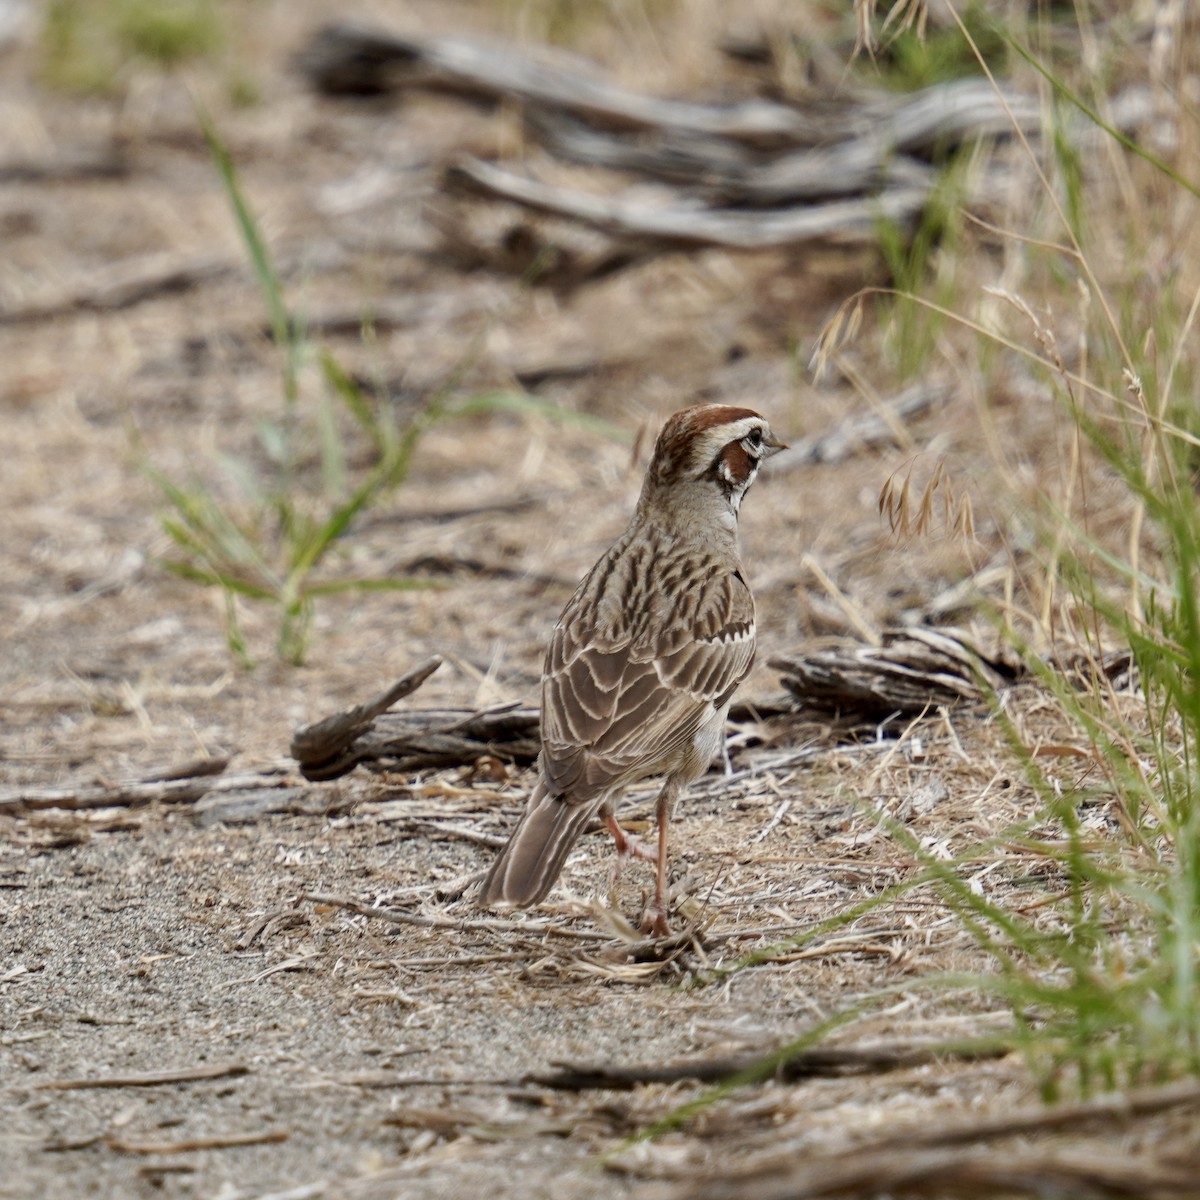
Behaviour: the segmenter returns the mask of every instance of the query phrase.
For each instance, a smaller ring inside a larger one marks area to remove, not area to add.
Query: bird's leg
[[[640,840],[625,831],[616,820],[612,807],[607,803],[601,806],[599,815],[612,835],[616,852],[616,858],[610,874],[610,894],[615,892],[617,884],[626,862],[631,856],[656,861],[656,854],[642,844]]]
[[[658,937],[668,936],[670,932],[668,921],[669,899],[667,888],[667,863],[668,827],[681,786],[675,778],[669,777],[660,792],[656,802],[656,812],[658,831],[658,842],[656,860],[656,884],[654,897],[643,913],[641,928],[643,932]]]

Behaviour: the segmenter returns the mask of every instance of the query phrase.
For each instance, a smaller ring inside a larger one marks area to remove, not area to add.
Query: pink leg
[[[682,784],[669,777],[660,792],[656,802],[657,832],[657,849],[653,851],[646,847],[636,838],[621,828],[610,806],[606,804],[601,807],[599,814],[612,835],[616,851],[616,859],[610,877],[610,886],[614,891],[625,864],[631,856],[654,861],[656,865],[656,881],[654,897],[644,911],[641,926],[642,932],[657,937],[669,936],[670,930],[668,921],[669,903],[667,880],[668,826]]]
[[[609,805],[605,805],[600,811],[600,815],[613,838],[616,851],[616,859],[610,877],[610,889],[615,889],[625,864],[631,856],[656,861],[655,853],[647,849],[639,840],[622,829]]]
[[[671,933],[668,922],[669,900],[667,884],[667,864],[668,826],[680,788],[679,784],[669,777],[660,793],[656,803],[656,811],[658,830],[658,843],[656,859],[656,884],[654,898],[647,907],[642,920],[642,931],[657,937],[666,937]]]

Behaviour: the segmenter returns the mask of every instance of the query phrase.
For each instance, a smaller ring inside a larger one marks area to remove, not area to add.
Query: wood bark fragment
[[[371,730],[375,719],[399,700],[417,690],[441,665],[443,660],[437,655],[425,660],[390,687],[369,701],[325,718],[297,730],[291,741],[290,752],[299,763],[303,774],[310,779],[330,779],[346,773],[359,760],[348,751],[355,740]]]

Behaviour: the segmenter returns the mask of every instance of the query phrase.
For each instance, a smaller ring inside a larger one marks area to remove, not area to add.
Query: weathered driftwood
[[[728,204],[769,205],[818,200],[901,186],[927,191],[935,178],[933,169],[920,161],[881,147],[879,134],[766,158],[731,142],[708,138],[700,141],[666,132],[649,140],[596,129],[560,114],[534,112],[527,117],[530,129],[548,150],[564,159],[683,184],[712,201]]]
[[[340,22],[319,29],[296,63],[317,90],[330,94],[376,94],[406,87],[422,87],[493,99],[517,100],[567,112],[601,127],[630,130],[670,129],[694,135],[727,138],[755,145],[815,145],[848,132],[847,115],[836,110],[815,114],[773,101],[756,99],[717,106],[632,93],[598,77],[593,67],[577,57],[545,50],[535,59],[510,44],[491,39],[403,37],[362,23]]]
[[[489,710],[429,709],[390,714],[384,710],[414,691],[441,665],[442,659],[434,655],[374,699],[299,729],[293,737],[290,750],[306,779],[329,780],[346,774],[361,762],[399,771],[472,764],[488,756],[524,763],[534,760],[538,752],[538,710],[511,705]]]
[[[400,37],[383,30],[343,23],[321,29],[298,60],[314,87],[329,93],[375,93],[404,88],[428,88],[519,104],[532,136],[558,157],[669,183],[653,198],[572,189],[472,158],[463,158],[447,171],[448,184],[596,227],[627,242],[661,245],[693,244],[755,249],[833,238],[872,238],[880,219],[907,225],[923,209],[937,173],[923,160],[939,149],[969,139],[1037,129],[1038,107],[1029,99],[977,78],[942,84],[908,96],[845,93],[838,102],[804,107],[763,99],[707,104],[634,93],[600,77],[591,65],[557,51],[543,50],[536,58],[506,43],[481,39]]]
[[[897,712],[911,713],[939,706],[981,701],[985,688],[997,689],[1014,678],[1012,666],[988,657],[963,635],[916,627],[885,632],[881,645],[871,645],[843,638],[818,641],[800,651],[774,657],[768,664],[781,672],[783,685],[802,705],[871,717]]]
[[[884,631],[878,646],[847,638],[820,639],[799,650],[769,659],[769,665],[781,672],[783,686],[802,706],[838,711],[845,715],[879,718],[894,713],[915,713],[943,706],[984,702],[988,695],[1031,675],[1024,663],[999,643],[989,652],[970,632],[914,626]],[[1044,664],[1074,687],[1090,688],[1102,681],[1120,687],[1129,681],[1135,665],[1127,649],[1096,655],[1081,650],[1047,656]]]
[[[865,238],[873,235],[881,220],[904,224],[923,209],[928,189],[906,187],[863,198],[844,199],[806,207],[764,210],[706,208],[682,196],[655,202],[592,193],[545,183],[474,158],[464,158],[447,168],[446,182],[489,196],[514,202],[532,209],[583,221],[614,234],[671,245],[715,245],[732,249],[755,250],[838,237]]]
[[[492,39],[455,37],[427,38],[405,37],[362,23],[340,22],[320,28],[298,59],[298,65],[316,89],[328,93],[377,93],[408,87],[436,88],[496,100],[513,100],[574,116],[602,129],[672,133],[697,138],[721,138],[755,147],[814,146],[863,135],[888,150],[927,150],[938,142],[1011,131],[1013,117],[1026,128],[1035,128],[1036,108],[1026,98],[998,93],[984,81],[969,80],[939,85],[902,101],[879,94],[859,103],[804,109],[782,102],[757,98],[724,104],[681,101],[632,92],[603,79],[592,65],[574,55],[542,48],[537,59],[508,43]]]
[[[865,719],[984,700],[987,693],[1005,687],[1026,674],[1022,666],[999,648],[987,653],[966,632],[914,627],[884,632],[880,646],[847,639],[823,639],[790,654],[775,656],[768,664],[778,670],[789,696],[777,701],[745,701],[731,709],[732,721],[757,721],[795,711],[795,703]],[[329,780],[348,774],[356,765],[402,772],[433,768],[474,767],[493,759],[525,766],[535,761],[539,750],[539,710],[515,704],[485,710],[446,708],[385,712],[391,704],[419,688],[442,661],[434,656],[374,699],[296,731],[290,749],[306,779]],[[1097,661],[1078,655],[1048,663],[1076,686],[1091,686],[1096,674],[1117,681],[1131,669],[1128,652],[1111,654]]]
[[[330,780],[348,774],[356,765],[398,771],[473,765],[489,756],[525,766],[535,760],[539,750],[539,710],[515,704],[488,710],[456,709],[419,709],[393,713],[385,710],[420,687],[442,661],[434,656],[374,699],[297,730],[290,751],[309,780]],[[805,652],[776,657],[770,664],[782,672],[784,687],[803,704],[838,709],[872,719],[884,712],[909,711],[981,697],[976,681],[981,672],[996,688],[1012,675],[1009,667],[988,661],[968,643],[952,635],[921,629],[891,632],[880,647],[845,641],[823,642]],[[759,719],[792,708],[769,704],[737,706],[731,714],[734,720]]]
[[[767,154],[726,138],[701,137],[669,127],[633,138],[625,133],[599,129],[564,113],[532,109],[527,117],[530,131],[553,153],[576,162],[646,175],[692,186],[707,197],[731,204],[773,205],[863,193],[891,187],[929,190],[936,174],[923,158],[940,146],[1011,132],[1015,124],[1027,132],[1036,128],[1037,108],[1022,96],[997,92],[986,80],[962,80],[929,88],[907,97],[893,97],[885,104],[877,98],[845,103],[846,127],[826,144]]]

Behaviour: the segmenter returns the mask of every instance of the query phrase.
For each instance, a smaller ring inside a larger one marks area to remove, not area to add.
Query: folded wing
[[[583,804],[622,784],[668,768],[717,709],[723,708],[751,667],[754,655],[753,604],[748,590],[738,574],[706,578],[690,595],[691,612],[681,612],[652,639],[637,638],[637,613],[628,613],[627,628],[596,628],[571,611],[590,600],[583,588],[559,621],[548,653],[542,689],[542,770],[549,791],[573,803]]]

